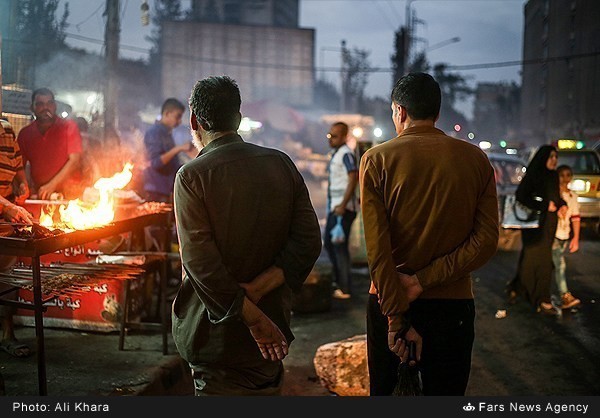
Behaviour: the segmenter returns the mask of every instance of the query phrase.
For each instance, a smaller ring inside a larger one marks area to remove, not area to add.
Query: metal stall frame
[[[16,301],[7,300],[0,298],[0,304],[26,309],[34,310],[39,394],[43,396],[47,396],[47,384],[43,317],[43,313],[47,309],[44,305],[56,296],[46,299],[42,299],[41,278],[41,270],[40,256],[60,250],[122,233],[142,230],[145,226],[156,225],[169,227],[171,223],[170,218],[171,211],[164,212],[146,214],[126,219],[120,220],[99,228],[80,230],[64,233],[54,236],[36,239],[28,238],[0,237],[0,254],[27,257],[31,257],[33,297],[33,305]],[[166,321],[166,308],[161,306],[161,317],[163,328],[163,334]],[[161,299],[163,299],[166,289],[162,289],[165,280],[161,280]],[[3,292],[1,295],[9,292]]]

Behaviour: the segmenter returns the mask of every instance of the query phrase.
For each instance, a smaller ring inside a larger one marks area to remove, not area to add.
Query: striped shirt
[[[7,198],[11,197],[13,193],[12,182],[18,171],[23,169],[22,159],[20,149],[12,128],[9,123],[1,119],[2,129],[0,132],[0,196]]]

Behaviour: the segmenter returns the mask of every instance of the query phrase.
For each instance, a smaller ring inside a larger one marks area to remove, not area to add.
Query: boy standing
[[[566,270],[565,252],[568,246],[570,254],[576,252],[579,248],[580,222],[579,205],[577,199],[577,195],[568,188],[568,184],[572,181],[573,175],[572,169],[566,165],[562,165],[557,168],[559,177],[559,181],[561,197],[567,204],[567,209],[566,214],[562,218],[559,213],[558,223],[552,249],[552,256],[555,269],[554,273],[556,286],[560,296],[561,305],[562,309],[568,309],[578,305],[582,302],[573,296],[568,289],[565,272]],[[571,239],[571,223],[572,227],[573,235]]]

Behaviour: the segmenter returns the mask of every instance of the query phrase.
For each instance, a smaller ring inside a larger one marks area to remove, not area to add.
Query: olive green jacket
[[[179,169],[174,186],[174,208],[183,269],[183,280],[173,305],[173,334],[178,350],[184,359],[193,364],[214,363],[227,366],[257,367],[265,362],[248,329],[240,319],[244,290],[238,283],[249,282],[264,270],[273,265],[283,268],[286,283],[263,297],[257,305],[282,331],[289,344],[294,337],[290,329],[291,291],[299,291],[321,252],[320,227],[303,178],[290,158],[282,152],[244,142],[238,134],[232,134],[217,139],[207,145],[196,158]]]

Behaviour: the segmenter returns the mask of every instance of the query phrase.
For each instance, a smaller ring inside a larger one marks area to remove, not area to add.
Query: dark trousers
[[[213,364],[191,365],[192,375],[194,382],[195,392],[195,396],[280,396],[282,390],[284,378],[284,370],[282,361],[266,363],[263,367],[251,368],[232,368]]]
[[[342,219],[342,228],[344,231],[346,239],[343,243],[335,244],[331,242],[331,231],[337,223],[336,215],[332,212],[328,213],[323,239],[324,243],[324,247],[332,264],[335,283],[334,286],[339,288],[345,293],[351,294],[352,290],[351,281],[351,262],[349,250],[349,241],[351,225],[356,217],[356,212],[348,210],[346,210]]]
[[[412,325],[423,339],[423,347],[419,367],[423,384],[424,395],[437,396],[464,396],[468,382],[471,366],[471,358],[474,336],[475,305],[472,299],[453,300],[449,299],[418,299],[410,304],[409,315]],[[390,396],[396,384],[399,358],[389,350],[387,342],[388,326],[387,317],[382,314],[376,295],[369,295],[367,310],[367,349],[371,396]]]

